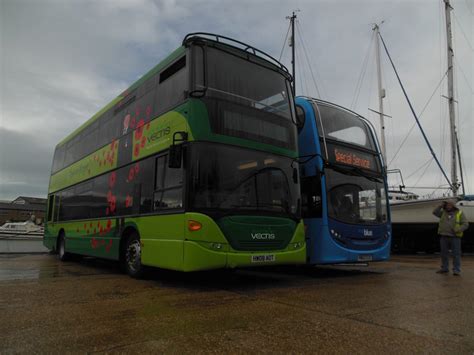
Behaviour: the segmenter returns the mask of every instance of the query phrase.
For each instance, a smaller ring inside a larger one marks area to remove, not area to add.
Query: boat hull
[[[402,202],[391,204],[392,232],[392,252],[406,252],[410,253],[423,252],[431,253],[439,251],[439,242],[437,233],[438,225],[438,218],[431,213],[436,207],[440,205],[445,198],[431,199]],[[463,252],[474,252],[474,201],[468,201],[462,200],[457,203],[458,208],[462,210],[470,224],[469,228],[464,233],[462,240],[462,248]]]

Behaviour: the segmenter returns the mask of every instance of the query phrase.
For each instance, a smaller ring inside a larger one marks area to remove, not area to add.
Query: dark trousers
[[[451,249],[453,257],[453,272],[461,272],[461,238],[457,237],[452,237],[440,235],[440,243],[441,255],[442,263],[441,268],[444,272],[449,270],[449,249]]]

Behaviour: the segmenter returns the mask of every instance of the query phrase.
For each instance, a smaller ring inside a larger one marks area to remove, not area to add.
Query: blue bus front
[[[296,98],[299,130],[299,145],[301,168],[302,212],[306,228],[308,262],[312,264],[327,264],[378,261],[387,260],[390,254],[391,230],[386,180],[379,147],[372,129],[366,120],[351,111],[330,103],[309,98]]]

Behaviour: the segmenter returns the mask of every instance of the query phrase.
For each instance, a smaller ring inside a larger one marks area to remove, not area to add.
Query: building
[[[31,219],[32,216],[35,216],[36,221],[40,223],[44,221],[47,199],[21,196],[10,202],[6,201],[0,201],[0,225],[3,225],[6,221],[13,222],[19,222]]]

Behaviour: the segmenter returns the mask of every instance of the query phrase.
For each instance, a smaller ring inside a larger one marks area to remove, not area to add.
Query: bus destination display
[[[339,147],[332,145],[328,145],[329,157],[330,160],[336,163],[352,166],[360,168],[374,171],[378,171],[378,166],[373,155],[367,154],[362,152],[344,148]]]

